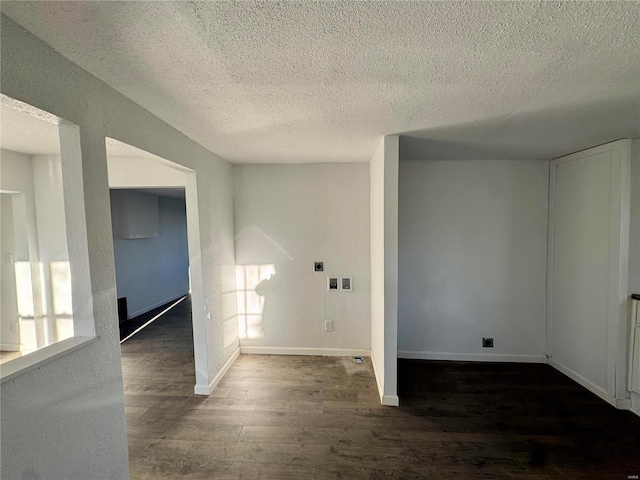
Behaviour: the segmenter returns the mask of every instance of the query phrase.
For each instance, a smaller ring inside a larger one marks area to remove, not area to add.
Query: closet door
[[[629,217],[630,141],[622,140],[553,160],[550,177],[550,205],[547,334],[547,352],[549,363],[610,402],[615,403],[616,396],[625,397],[624,387],[616,377],[620,369],[617,364],[626,354],[624,343],[627,327],[627,290]]]

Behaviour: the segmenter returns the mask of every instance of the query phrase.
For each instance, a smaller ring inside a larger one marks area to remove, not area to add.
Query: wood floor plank
[[[121,345],[131,474],[132,480],[165,478],[204,479],[521,479],[528,480],[608,478],[626,480],[628,476],[640,475],[640,417],[615,409],[547,365],[418,361],[399,360],[400,408],[381,406],[370,360],[357,366],[351,358],[241,355],[209,398],[193,395],[195,380],[189,298]]]

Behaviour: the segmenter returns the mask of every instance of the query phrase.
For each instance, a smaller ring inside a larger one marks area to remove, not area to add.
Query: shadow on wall
[[[238,327],[239,339],[260,339],[264,338],[264,332],[262,327],[262,323],[267,293],[273,288],[273,278],[276,274],[275,265],[271,264],[263,264],[259,265],[236,265],[236,284],[238,315]]]
[[[236,264],[236,292],[238,323],[238,340],[258,340],[264,338],[263,321],[269,310],[273,312],[271,307],[266,311],[267,296],[273,297],[272,292],[276,291],[276,268],[275,263],[253,263],[258,259],[255,255],[251,258],[239,259],[239,262],[247,261],[252,263],[240,264]],[[293,261],[293,258],[285,248],[260,228],[251,226],[244,229],[236,237],[236,251],[238,251],[238,245],[252,245],[251,251],[260,252],[259,257],[280,263]]]
[[[637,138],[640,134],[640,100],[636,95],[612,98],[554,109],[541,109],[521,114],[499,117],[466,123],[400,133],[400,160],[547,160],[622,138]]]

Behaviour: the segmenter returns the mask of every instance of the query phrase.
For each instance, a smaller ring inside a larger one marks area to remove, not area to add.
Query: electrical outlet
[[[327,332],[332,332],[333,330],[333,321],[331,320],[325,320],[324,323],[324,331]]]
[[[13,254],[9,253],[6,253],[4,259],[5,264],[13,264],[14,262],[13,258]]]
[[[493,338],[484,338],[483,336],[482,340],[482,344],[483,348],[493,348],[494,344],[493,343]]]
[[[317,272],[323,272],[323,262],[314,262],[314,271]]]
[[[17,333],[18,331],[18,323],[16,322],[11,322],[10,325],[10,329],[12,333]]]
[[[338,277],[327,277],[327,290],[330,291],[337,291],[339,290],[339,286]]]
[[[349,292],[353,290],[353,284],[352,277],[341,277],[340,282],[340,290]]]

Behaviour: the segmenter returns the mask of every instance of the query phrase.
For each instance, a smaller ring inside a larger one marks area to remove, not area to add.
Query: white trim
[[[633,393],[631,393],[631,405],[629,408],[629,410],[639,416],[640,416],[640,395]]]
[[[188,291],[178,295],[170,297],[164,300],[157,302],[150,306],[145,307],[135,312],[129,312],[129,319],[131,319],[146,313],[159,307],[188,295]]]
[[[633,376],[635,368],[634,361],[634,356],[636,341],[636,333],[638,320],[638,316],[640,313],[638,310],[638,305],[640,302],[637,300],[632,300],[631,305],[631,323],[629,331],[629,336],[628,355],[629,361],[627,369],[628,376],[627,379],[627,391],[632,392],[634,387],[633,382]],[[639,337],[638,341],[640,341]]]
[[[546,291],[546,307],[545,330],[545,352],[546,356],[551,357],[553,353],[552,350],[552,343],[551,339],[553,334],[552,325],[554,274],[555,221],[556,178],[556,167],[558,166],[551,162],[549,169],[549,187],[548,200],[547,251]]]
[[[546,363],[546,355],[526,355],[504,354],[490,354],[468,353],[452,353],[425,351],[398,351],[398,358],[409,359],[439,360],[454,361],[489,362],[504,362],[527,363]]]
[[[358,356],[369,357],[372,352],[368,349],[348,349],[326,348],[282,347],[256,346],[248,345],[240,345],[240,353],[245,354],[278,355],[290,355],[313,356]]]
[[[381,378],[377,370],[376,369],[376,363],[374,357],[373,350],[371,350],[370,356],[373,370],[379,394],[382,403],[383,395],[384,397],[383,391],[383,387]]]
[[[631,400],[628,398],[624,399],[616,399],[616,408],[623,410],[630,410],[631,408]]]
[[[615,334],[614,355],[614,395],[620,398],[628,395],[627,372],[629,366],[627,358],[627,348],[629,336],[629,320],[630,301],[629,278],[630,244],[631,212],[631,152],[632,144],[631,140],[622,140],[617,143],[619,158],[620,174],[619,211],[620,222],[617,234],[619,242],[619,248],[615,259],[618,263],[617,274],[617,297],[613,296],[616,313],[613,319],[612,329]]]
[[[382,405],[396,407],[400,406],[399,405],[399,399],[398,395],[383,395],[382,399],[381,400]]]
[[[39,349],[33,352],[6,362],[0,365],[0,383],[4,383],[32,370],[40,367],[74,351],[78,350],[87,345],[96,341],[100,337],[94,336],[92,337],[73,337]]]
[[[194,366],[196,381],[196,385],[206,385],[210,382],[209,373],[209,359],[210,353],[207,343],[209,327],[207,323],[211,323],[211,314],[205,303],[202,258],[202,251],[200,231],[200,221],[196,171],[185,171],[185,196],[187,223],[188,251],[189,255],[189,288],[191,292],[191,300],[192,306],[191,310],[194,354]]]
[[[194,387],[194,394],[198,395],[202,395],[206,396],[210,395],[211,391],[207,385],[197,385],[197,383]]]
[[[379,393],[381,404],[385,406],[390,406],[395,407],[399,406],[399,395],[385,395],[383,392],[383,386],[379,375],[376,369],[376,364],[373,355],[373,351],[371,351],[371,361],[377,386]]]
[[[0,350],[5,351],[12,351],[10,352],[20,351],[20,344],[6,344],[2,343],[4,344],[0,344]]]
[[[231,367],[240,354],[240,347],[238,347],[233,353],[217,374],[215,376],[208,386],[204,385],[194,385],[194,394],[199,395],[210,395]]]
[[[576,382],[608,403],[617,408],[618,399],[607,393],[606,390],[596,385],[582,376],[552,358],[548,358],[548,364],[555,368]]]

